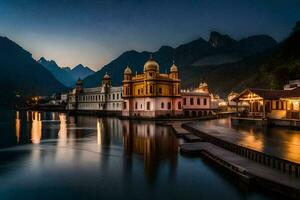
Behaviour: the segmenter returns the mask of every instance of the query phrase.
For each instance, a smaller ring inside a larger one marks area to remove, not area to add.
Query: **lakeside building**
[[[191,90],[181,90],[182,102],[184,112],[184,116],[198,117],[210,115],[213,115],[213,112],[218,110],[219,106],[218,107],[219,101],[219,97],[215,96],[211,93],[209,91],[207,83],[203,82],[199,83],[199,87]]]
[[[113,114],[120,114],[122,110],[123,101],[122,96],[122,87],[112,87],[111,82],[110,76],[106,73],[103,78],[101,86],[92,88],[84,88],[81,80],[79,78],[75,88],[68,93],[68,101],[66,109],[70,111],[82,111],[95,112],[99,111],[106,112]]]
[[[173,63],[169,73],[160,73],[159,64],[151,57],[144,65],[143,73],[133,75],[129,66],[126,67],[123,74],[124,78],[121,87],[113,87],[109,76],[107,73],[103,78],[101,86],[92,88],[84,88],[81,80],[79,79],[76,84],[76,87],[67,94],[68,98],[66,109],[69,111],[96,112],[103,113],[107,112],[112,113],[126,117],[144,117],[148,118],[163,117],[197,117],[213,115],[214,111],[218,111],[220,98],[216,95],[209,92],[208,85],[204,82],[200,83],[198,88],[190,90],[181,90],[181,80],[180,80],[177,66]]]
[[[133,76],[132,71],[128,65],[124,71],[123,90],[123,99],[124,101],[122,115],[128,117],[136,116],[147,117],[175,116],[179,116],[183,115],[182,102],[180,91],[180,86],[181,82],[178,75],[178,71],[177,67],[174,63],[170,68],[170,73],[160,73],[159,64],[151,57],[144,65],[143,73],[134,75]]]
[[[235,99],[238,95],[239,97],[239,94],[235,92],[232,91],[232,92],[227,95],[227,111],[230,112],[234,112],[239,111],[239,112],[243,111],[247,109],[248,106],[249,108],[249,103],[245,101],[242,101],[237,103],[234,101],[232,100]]]
[[[300,111],[299,107],[300,101],[300,86],[290,90],[278,90],[256,89],[252,89],[250,88],[245,90],[233,99],[237,104],[241,102],[247,102],[249,105],[247,109],[242,113],[240,113],[240,117],[249,118],[271,119],[294,120],[300,120]]]
[[[284,86],[284,90],[290,90],[294,89],[298,87],[300,87],[300,79],[296,79],[298,80],[293,80],[289,81],[289,83],[285,85]]]

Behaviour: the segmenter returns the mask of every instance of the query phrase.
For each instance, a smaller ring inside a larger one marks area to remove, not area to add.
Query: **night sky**
[[[237,39],[255,34],[268,34],[279,41],[287,37],[296,21],[300,19],[300,0],[285,0],[279,1],[275,0],[227,1],[200,0],[189,1],[185,0],[179,1],[172,0],[150,1],[131,1],[119,0],[95,1],[89,0],[83,1],[59,0],[0,0],[0,36],[6,36],[15,41],[33,54],[33,57],[37,59],[42,56],[48,59],[52,59],[62,66],[74,66],[81,63],[97,70],[105,64],[120,55],[123,51],[134,49],[140,51],[144,50],[155,51],[162,45],[176,46],[200,37],[208,39],[210,31],[214,30],[228,34]]]

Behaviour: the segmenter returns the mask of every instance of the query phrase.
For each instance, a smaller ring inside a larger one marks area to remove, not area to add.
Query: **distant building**
[[[234,99],[240,94],[233,92],[231,92],[227,97],[227,111],[231,112],[231,111],[233,112],[238,111],[242,111],[246,109],[248,106],[249,108],[249,103],[247,102],[238,102],[238,103],[232,100]]]
[[[218,105],[217,100],[214,95],[210,93],[208,87],[207,83],[203,82],[201,82],[198,88],[197,88],[190,90],[183,90],[181,91],[182,101],[182,107],[184,111],[184,115],[186,116],[197,117],[210,115],[214,114],[212,113],[218,109]]]
[[[122,115],[127,117],[134,116],[148,117],[171,116],[179,116],[183,114],[182,105],[182,101],[180,93],[180,79],[179,79],[177,66],[174,63],[170,68],[170,73],[160,73],[159,64],[151,58],[144,64],[144,69],[143,73],[139,74],[133,75],[131,70],[129,66],[125,69],[124,73],[123,88],[123,99],[124,101]]]
[[[250,88],[245,90],[232,100],[238,103],[243,102],[247,102],[249,106],[247,108],[242,114],[242,117],[255,118],[260,118],[267,119],[265,118],[274,119],[295,119],[300,120],[300,111],[299,107],[300,101],[300,87],[297,87],[291,90],[276,90],[258,89],[254,89]]]
[[[123,102],[122,97],[122,87],[112,87],[111,82],[110,76],[106,73],[103,78],[101,86],[92,88],[84,88],[81,80],[79,78],[76,84],[76,88],[75,88],[68,93],[68,101],[66,109],[72,111],[72,110],[81,111],[95,111],[95,112],[99,111],[113,113],[117,114],[121,114]]]
[[[285,85],[284,86],[284,90],[290,90],[294,89],[298,87],[300,87],[300,79],[296,79],[298,80],[293,80],[289,81],[289,83]]]

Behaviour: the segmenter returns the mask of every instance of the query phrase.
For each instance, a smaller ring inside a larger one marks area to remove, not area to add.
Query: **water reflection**
[[[194,123],[193,125],[200,127],[225,140],[239,144],[262,152],[296,162],[300,163],[300,130],[294,130],[284,127],[261,127],[253,125],[247,124],[231,124],[231,119],[221,119],[219,120],[214,120],[203,122]]]
[[[179,155],[177,140],[169,127],[159,125],[154,122],[142,122],[122,120],[115,118],[100,118],[88,116],[70,116],[64,113],[38,112],[8,112],[7,117],[11,122],[13,126],[0,126],[1,131],[10,134],[0,135],[0,193],[1,199],[118,199],[122,198],[129,199],[193,199],[200,197],[204,199],[218,199],[222,198],[233,199],[264,197],[260,194],[248,192],[244,193],[233,184],[229,184],[222,176],[207,166],[199,159],[190,159]],[[8,131],[7,127],[12,127]],[[5,148],[9,144],[10,148]],[[13,147],[17,144],[17,148]]]
[[[31,136],[31,140],[33,144],[39,144],[41,140],[42,134],[42,128],[41,113],[37,112],[33,112],[32,115],[32,121]]]
[[[152,178],[157,176],[157,172],[159,168],[159,163],[163,161],[169,161],[169,167],[172,172],[176,167],[177,161],[178,147],[177,140],[171,132],[169,127],[160,126],[156,126],[154,122],[145,122],[141,123],[129,121],[123,121],[123,138],[124,148],[125,152],[129,154],[134,153],[143,156],[145,171],[144,169],[145,174],[148,178]]]

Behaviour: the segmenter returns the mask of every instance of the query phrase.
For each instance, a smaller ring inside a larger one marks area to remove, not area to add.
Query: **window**
[[[147,110],[150,110],[150,102],[147,102]]]
[[[168,109],[171,109],[171,102],[168,102]]]
[[[161,106],[162,110],[164,107],[164,103],[162,101]]]
[[[153,92],[153,87],[154,86],[150,85],[150,94],[154,93]]]
[[[162,94],[162,88],[159,88],[159,94]]]
[[[190,98],[190,105],[193,105],[194,103],[194,99],[192,98]]]
[[[203,104],[206,105],[207,105],[207,99],[205,97],[203,100]]]
[[[143,88],[141,88],[141,94],[143,94]]]
[[[124,105],[124,109],[127,109],[127,102],[124,102],[123,107]]]
[[[178,85],[177,89],[179,90],[177,91],[179,95],[180,93],[180,87]]]
[[[115,92],[113,95],[113,99],[115,99]]]
[[[186,98],[183,98],[183,105],[186,105]]]
[[[119,99],[119,93],[117,93],[117,99]]]
[[[137,110],[138,109],[138,105],[136,101],[135,103],[135,109]]]
[[[200,105],[200,98],[197,98],[197,105]]]
[[[153,73],[149,73],[150,77],[152,77]]]
[[[181,102],[178,102],[178,109],[181,109]]]
[[[140,89],[138,89],[138,95],[140,95]]]

